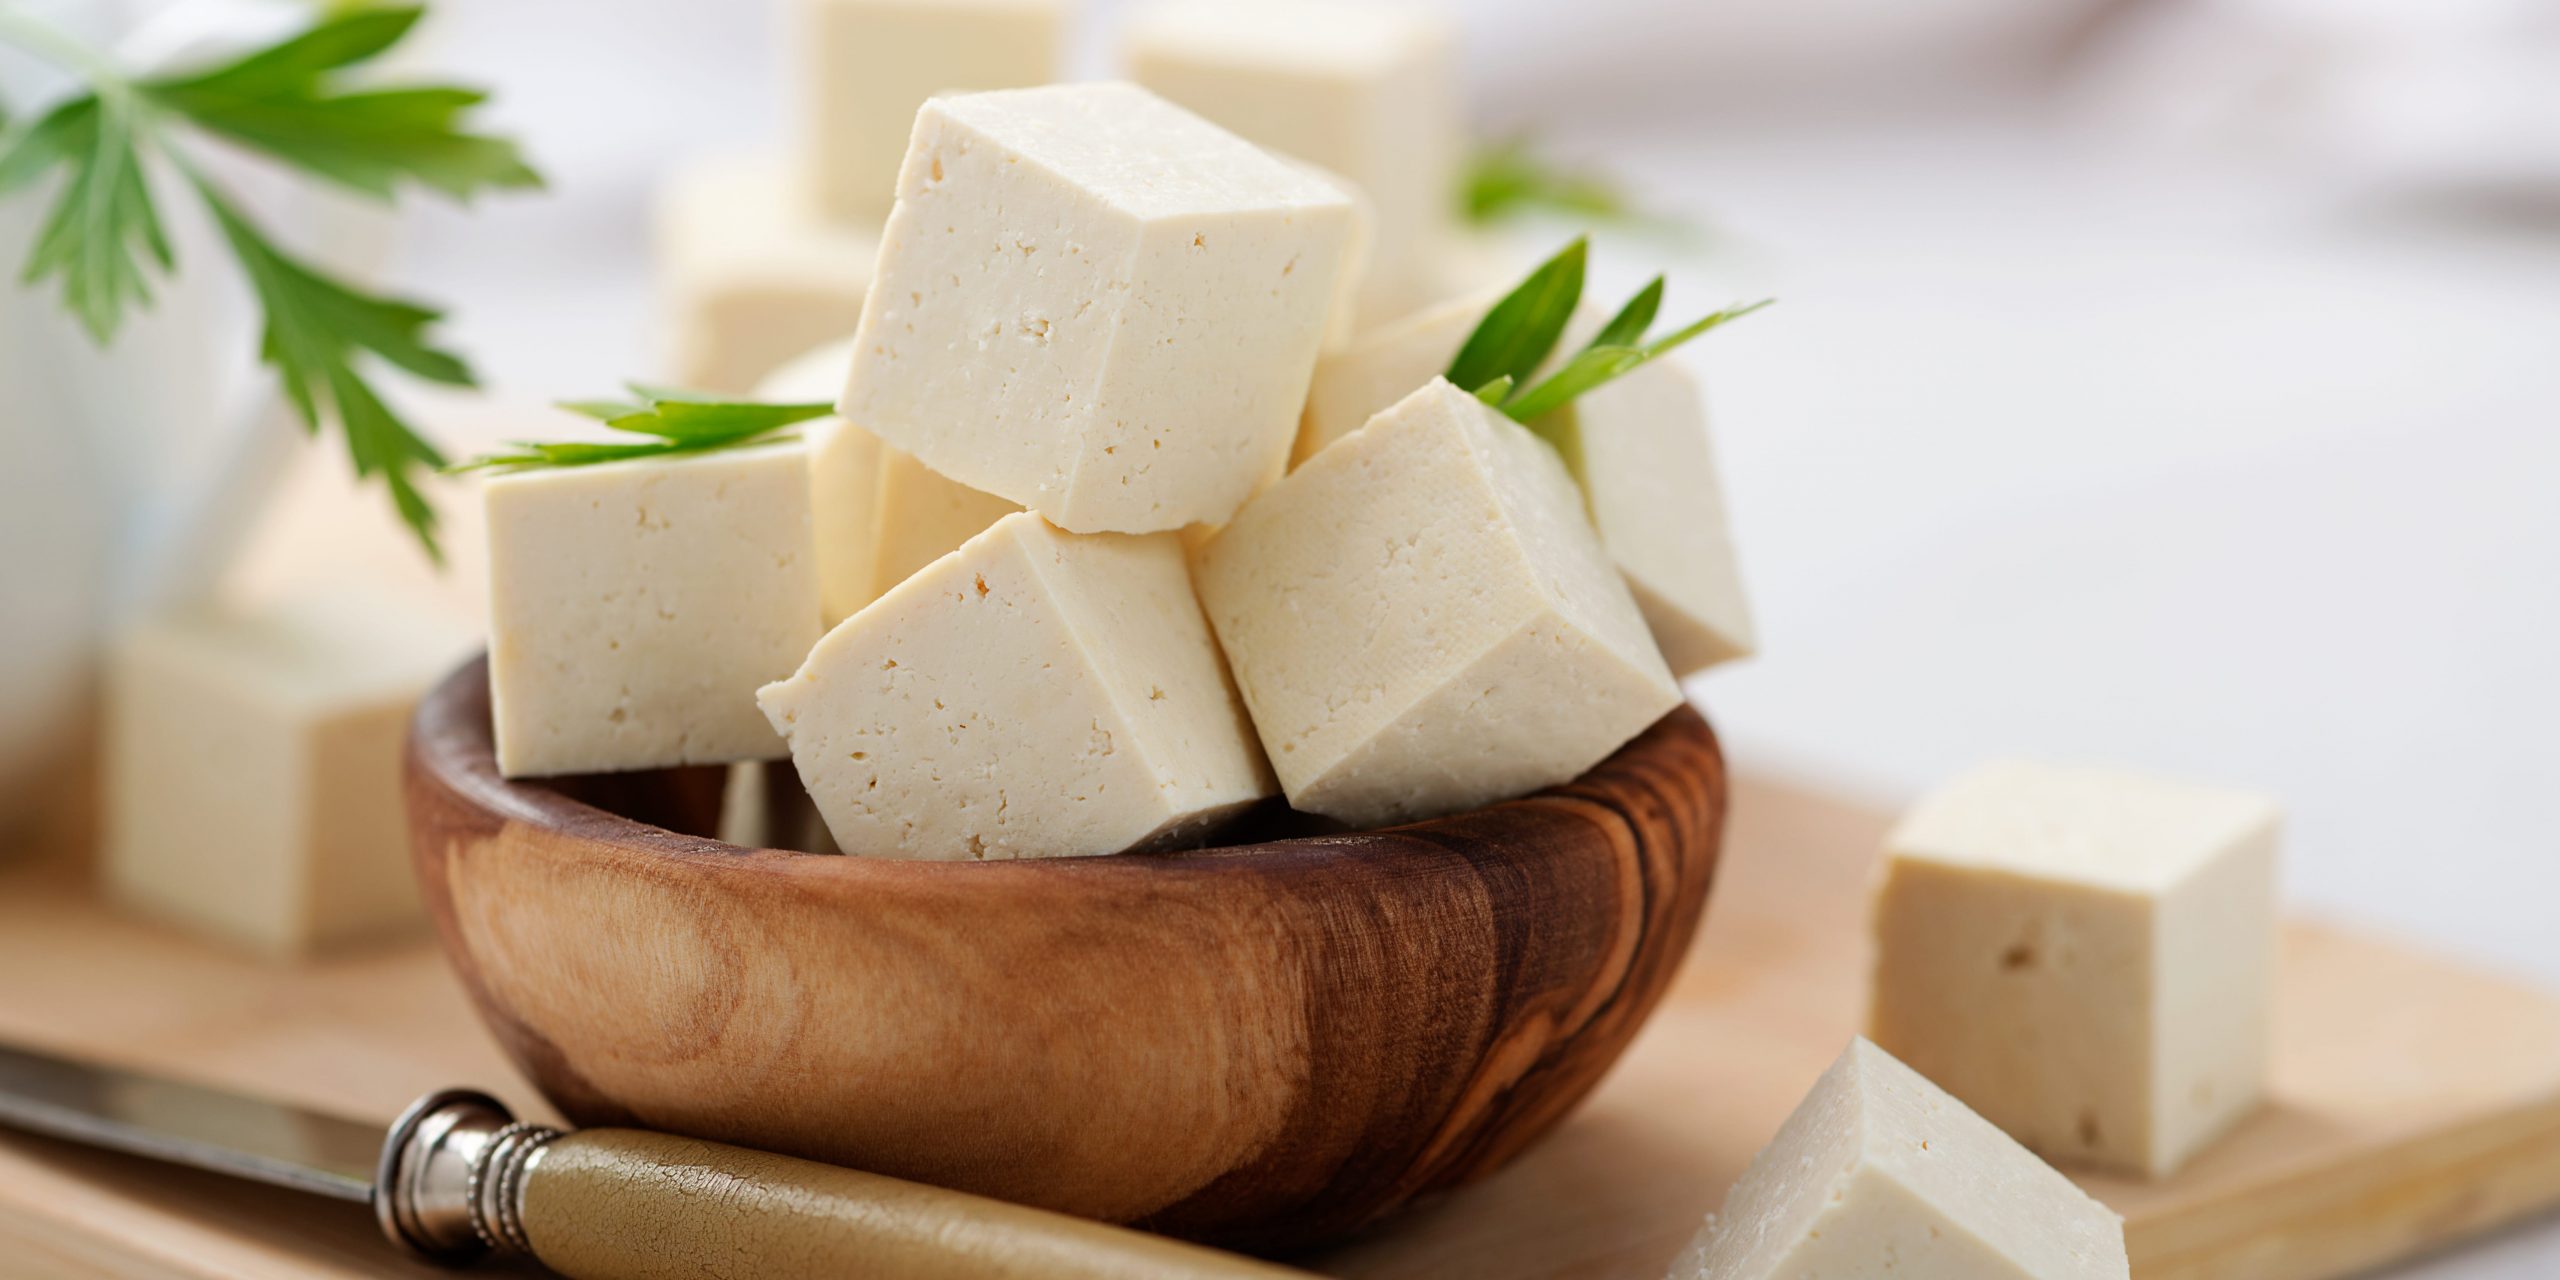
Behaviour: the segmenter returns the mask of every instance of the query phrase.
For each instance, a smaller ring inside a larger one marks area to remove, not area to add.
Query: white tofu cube
[[[1671,1280],[1865,1280],[2127,1280],[2130,1271],[2121,1218],[1938,1087],[1871,1043],[1858,1039],[1830,1068],[1749,1167],[1670,1274]]]
[[[1095,855],[1191,842],[1275,789],[1194,595],[1176,536],[1073,535],[1024,512],[1010,515],[829,632],[796,673],[761,690],[757,701],[789,743],[799,775],[840,847],[850,855],[952,860]]]
[[[1674,675],[1685,676],[1754,652],[1756,631],[1743,586],[1697,380],[1687,369],[1669,360],[1658,360],[1581,396],[1561,411],[1556,426],[1568,468],[1579,480],[1602,545],[1622,573]]]
[[[333,943],[393,934],[423,920],[409,863],[402,800],[401,757],[412,706],[470,649],[469,627],[443,611],[401,595],[352,584],[298,591],[272,604],[186,613],[142,625],[116,645],[107,673],[104,877],[112,898],[141,912],[267,954],[296,956]]]
[[[721,159],[681,171],[660,191],[654,247],[673,377],[680,385],[728,394],[743,393],[784,362],[825,341],[849,338],[858,323],[879,242],[871,231],[830,225],[819,220],[798,177],[770,158]],[[811,398],[828,399],[839,387],[830,385]]]
[[[1694,375],[1671,360],[1658,360],[1576,399],[1553,423],[1607,553],[1623,574],[1673,672],[1683,677],[1754,652],[1756,634],[1727,520],[1701,393]],[[1442,303],[1360,336],[1346,349],[1319,361],[1294,452],[1301,463],[1446,368],[1483,317],[1511,285]],[[1586,344],[1608,317],[1586,307],[1570,326],[1549,367]]]
[[[1550,447],[1444,380],[1435,379],[1261,494],[1201,550],[1199,590],[1290,803],[1361,826],[1427,818],[1575,778],[1679,704],[1681,696],[1627,589],[1602,552],[1563,464]]]
[[[870,433],[835,417],[804,427],[811,451],[811,498],[824,621],[830,627],[1020,506],[948,479]],[[759,399],[794,403],[822,399],[840,385],[853,346],[849,339],[808,354],[777,373],[758,389]]]
[[[1058,76],[1070,6],[1063,0],[794,0],[802,166],[813,176],[820,206],[830,219],[852,226],[875,227],[891,207],[902,157],[919,107],[933,94],[1041,85]]]
[[[1869,1034],[2030,1147],[2051,1158],[2153,1175],[2168,1174],[2257,1105],[2267,1076],[2274,975],[2278,806],[2261,796],[2100,770],[2006,762],[1974,771],[1925,799],[1890,835],[1874,910],[1877,951]]]
[[[1354,218],[1351,202],[1325,182],[1131,85],[1091,84],[936,98],[921,111],[841,407],[844,415],[953,480],[1019,503],[1074,531],[1149,532],[1224,521],[1287,452],[1324,330]]]
[[[793,670],[821,632],[806,445],[784,442],[672,458],[523,472],[495,477],[484,488],[490,551],[490,679],[498,765],[505,776],[521,777],[777,758],[786,750],[754,706],[755,690]]]
[[[1177,0],[1143,9],[1131,20],[1126,47],[1133,80],[1257,143],[1324,167],[1362,188],[1374,204],[1378,226],[1373,265],[1362,284],[1361,311],[1367,324],[1391,318],[1427,300],[1437,277],[1433,266],[1451,227],[1463,139],[1461,91],[1455,26],[1447,16],[1408,6],[1329,0]]]

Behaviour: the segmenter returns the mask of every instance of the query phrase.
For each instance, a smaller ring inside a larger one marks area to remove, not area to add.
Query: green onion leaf
[[[1459,387],[1475,388],[1507,376],[1517,382],[1527,379],[1552,352],[1581,298],[1588,248],[1587,237],[1578,237],[1537,269],[1492,308],[1473,331],[1444,375]]]

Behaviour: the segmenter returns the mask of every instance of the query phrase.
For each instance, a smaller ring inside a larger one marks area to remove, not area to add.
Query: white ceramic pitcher
[[[154,301],[102,351],[62,309],[57,286],[16,283],[27,249],[52,200],[48,183],[0,202],[0,825],[33,810],[92,711],[101,646],[118,626],[207,590],[249,529],[300,434],[268,371],[256,362],[257,312],[232,259],[175,174],[151,175],[180,269],[153,284]],[[280,36],[310,19],[313,7],[293,0],[17,0],[30,10],[137,70],[205,59]],[[328,195],[261,165],[224,157],[213,169],[285,244],[342,272],[368,273],[388,248],[388,214]],[[66,86],[59,74],[23,57],[0,61],[0,92],[15,110],[31,116]]]

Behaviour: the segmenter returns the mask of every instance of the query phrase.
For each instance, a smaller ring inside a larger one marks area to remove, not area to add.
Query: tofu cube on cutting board
[[[799,86],[801,165],[811,176],[819,206],[830,219],[855,227],[875,227],[891,208],[900,166],[918,109],[932,94],[1041,85],[1057,77],[1070,7],[1065,0],[794,0],[796,74]]]
[[[1667,662],[1682,677],[1753,652],[1756,634],[1727,520],[1700,387],[1694,375],[1672,360],[1657,360],[1587,393],[1557,412],[1551,427],[1581,488],[1603,546],[1624,575]],[[1507,287],[1441,303],[1359,337],[1347,348],[1318,362],[1294,455],[1303,463],[1447,367]],[[1606,320],[1588,307],[1578,314],[1557,351],[1577,351]]]
[[[811,505],[825,626],[832,627],[890,588],[1020,506],[945,478],[907,453],[839,417],[813,422],[802,429],[810,448]],[[794,404],[825,399],[839,388],[853,348],[849,338],[808,353],[773,374],[757,389],[758,400]]]
[[[2168,1174],[2257,1105],[2267,1076],[2275,962],[2278,805],[2257,795],[2097,769],[2003,762],[1970,773],[1926,798],[1890,833],[1873,909],[1876,948],[1869,1035],[2048,1159],[2156,1176]]]
[[[1491,802],[1577,777],[1680,703],[1681,695],[1626,587],[1603,553],[1564,465],[1548,445],[1445,380],[1434,379],[1255,498],[1199,552],[1199,589],[1272,763],[1293,806],[1362,826],[1421,819]]]
[[[421,920],[403,816],[401,758],[411,708],[471,647],[468,624],[431,605],[356,584],[301,589],[269,604],[204,609],[142,624],[113,647],[107,672],[104,874],[109,895],[126,907],[241,946],[282,957],[398,930]]]
[[[1003,859],[1106,854],[1192,842],[1276,789],[1199,608],[1176,535],[1067,534],[1030,513],[1010,514],[830,631],[795,672],[758,692],[759,705],[789,743],[796,770],[838,844],[848,854],[935,860]]]
[[[672,376],[683,386],[730,394],[743,393],[785,362],[823,342],[847,338],[858,324],[879,241],[874,230],[830,224],[819,217],[801,177],[772,157],[737,157],[692,166],[678,172],[658,197],[654,251],[662,303],[670,327]],[[832,384],[812,398],[831,398],[841,386],[842,363]]]
[[[2127,1280],[2130,1272],[2121,1219],[1936,1085],[1870,1042],[1857,1039],[1831,1067],[1752,1163],[1670,1274],[1670,1280],[1798,1280],[1802,1277],[1890,1277],[1894,1280]]]
[[[1289,450],[1354,225],[1353,203],[1326,182],[1132,85],[1084,84],[934,98],[920,112],[840,407],[845,417],[960,483],[1019,503],[1074,531],[1152,532],[1226,520]]]
[[[754,705],[757,687],[790,673],[822,632],[806,445],[793,441],[688,456],[523,472],[492,477],[484,491],[490,550],[490,680],[497,760],[503,775],[522,777],[778,758],[786,749]]]
[[[1366,191],[1376,213],[1376,246],[1359,297],[1365,323],[1388,319],[1428,300],[1437,274],[1432,265],[1449,232],[1463,134],[1457,35],[1448,17],[1407,6],[1310,0],[1234,3],[1229,0],[1174,0],[1142,10],[1132,19],[1127,38],[1127,61],[1135,81],[1256,143],[1327,169]]]

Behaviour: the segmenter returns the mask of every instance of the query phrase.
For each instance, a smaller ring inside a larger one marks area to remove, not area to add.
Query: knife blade
[[[0,1043],[0,1126],[231,1175],[339,1200],[370,1203],[387,1238],[412,1254],[449,1266],[522,1253],[575,1280],[637,1280],[860,1275],[898,1280],[1035,1275],[1065,1279],[1306,1280],[1304,1272],[1037,1209],[743,1148],[636,1130],[563,1130],[519,1122],[497,1099],[469,1090],[440,1090],[414,1102],[388,1129],[283,1103]]]

